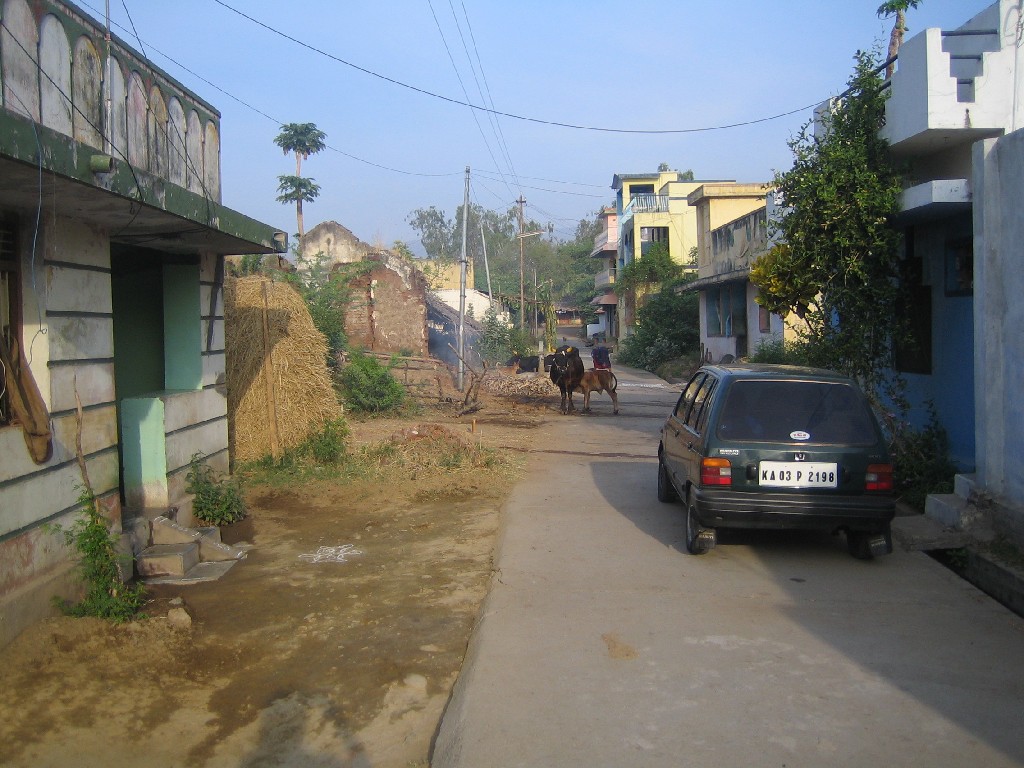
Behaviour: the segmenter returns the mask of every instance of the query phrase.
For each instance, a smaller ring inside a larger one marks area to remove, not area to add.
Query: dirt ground
[[[246,492],[254,533],[249,556],[218,581],[204,584],[150,586],[145,619],[118,626],[91,619],[56,618],[33,626],[3,651],[0,683],[0,766],[300,766],[402,768],[427,765],[431,741],[467,648],[468,639],[489,582],[502,502],[546,421],[557,418],[557,389],[552,397],[514,399],[484,394],[484,409],[458,418],[451,409],[424,412],[414,419],[350,423],[353,447],[409,432],[420,424],[435,424],[482,445],[501,449],[501,466],[469,472],[416,472],[384,482],[322,482],[297,488],[249,487]],[[191,626],[175,627],[167,614],[182,606],[191,618]]]

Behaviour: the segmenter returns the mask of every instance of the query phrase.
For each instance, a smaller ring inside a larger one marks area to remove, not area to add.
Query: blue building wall
[[[907,384],[907,397],[911,405],[909,416],[911,424],[918,430],[928,425],[929,418],[928,401],[934,404],[939,422],[949,436],[951,457],[962,471],[973,471],[975,464],[975,436],[973,358],[973,301],[969,296],[943,300],[935,296],[933,306],[933,375],[904,374]]]
[[[973,471],[976,463],[974,394],[974,304],[971,272],[970,249],[962,250],[971,237],[971,215],[961,214],[915,226],[912,240],[916,256],[922,259],[925,284],[931,287],[931,374],[905,374],[908,399],[911,405],[910,421],[917,429],[927,426],[929,418],[928,402],[933,403],[940,424],[948,433],[951,457],[963,472]]]

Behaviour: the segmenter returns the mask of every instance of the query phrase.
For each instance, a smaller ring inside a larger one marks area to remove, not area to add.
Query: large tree
[[[296,171],[294,176],[279,176],[279,202],[286,203],[295,202],[296,208],[298,234],[300,238],[304,235],[302,206],[303,202],[312,202],[319,194],[320,188],[309,179],[302,179],[301,168],[302,161],[311,155],[322,151],[325,147],[326,134],[313,123],[289,123],[281,126],[281,131],[274,140],[285,154],[294,153],[296,162]]]
[[[860,378],[866,385],[879,383],[889,365],[891,345],[901,332],[897,319],[899,259],[899,237],[888,221],[898,210],[900,178],[879,131],[884,123],[885,98],[875,56],[859,51],[848,91],[835,104],[816,132],[809,122],[789,144],[795,158],[792,169],[775,175],[774,186],[788,211],[774,227],[782,242],[756,261],[751,271],[751,280],[761,289],[757,302],[784,317],[792,312],[806,321],[815,364],[837,368]]]

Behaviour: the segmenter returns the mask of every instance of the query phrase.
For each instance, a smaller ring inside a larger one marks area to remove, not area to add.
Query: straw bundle
[[[268,455],[276,457],[304,442],[310,434],[320,431],[325,422],[341,418],[342,414],[327,365],[327,346],[325,338],[315,327],[301,296],[290,285],[271,281],[259,276],[228,279],[225,286],[225,336],[229,426],[229,435],[233,460],[239,462],[256,460]]]

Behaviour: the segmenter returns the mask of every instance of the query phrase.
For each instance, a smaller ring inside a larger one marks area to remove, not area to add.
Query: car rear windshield
[[[795,381],[752,380],[734,382],[730,388],[718,420],[717,436],[723,440],[844,444],[862,445],[874,443],[877,438],[875,422],[865,400],[854,387],[842,383]]]

